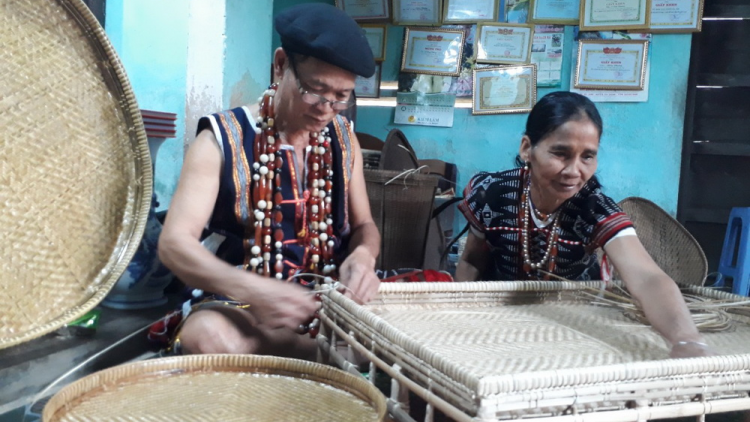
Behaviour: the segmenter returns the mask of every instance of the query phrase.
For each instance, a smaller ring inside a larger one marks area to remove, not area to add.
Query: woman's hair
[[[525,134],[529,138],[532,147],[536,145],[547,136],[569,121],[587,119],[591,121],[597,129],[601,138],[603,130],[603,125],[601,117],[594,103],[585,96],[575,93],[563,91],[558,91],[546,95],[537,102],[530,113],[527,120]],[[523,166],[523,162],[518,155],[515,162],[519,166]]]

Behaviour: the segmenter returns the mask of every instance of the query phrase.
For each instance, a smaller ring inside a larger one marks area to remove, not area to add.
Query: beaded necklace
[[[274,98],[279,86],[274,83],[265,92],[259,104],[259,114],[255,128],[256,135],[253,145],[254,158],[252,180],[252,197],[254,224],[254,242],[250,248],[251,254],[248,264],[254,272],[281,280],[285,278],[283,249],[285,241],[282,226],[283,217],[281,205],[283,201],[281,177],[283,158],[279,151],[281,139],[275,125],[275,115]],[[336,270],[333,255],[333,248],[332,181],[333,177],[330,129],[326,127],[321,133],[311,132],[306,160],[306,183],[303,195],[302,229],[297,233],[297,239],[305,248],[301,271],[319,274],[329,274]]]
[[[532,272],[541,269],[547,264],[545,270],[550,273],[553,273],[555,266],[555,260],[558,250],[557,243],[559,235],[559,212],[555,212],[554,218],[547,239],[547,247],[543,256],[538,262],[531,262],[529,251],[529,238],[531,234],[530,223],[531,218],[530,211],[533,206],[530,201],[531,174],[527,166],[523,170],[526,177],[526,182],[521,197],[520,218],[522,222],[522,228],[521,233],[523,257],[523,269],[529,278],[532,276]],[[550,279],[548,275],[545,275],[544,280]]]

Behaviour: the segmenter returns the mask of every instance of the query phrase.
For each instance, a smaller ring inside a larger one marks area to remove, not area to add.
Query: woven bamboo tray
[[[138,107],[124,71],[104,32],[82,0],[0,0],[0,124],[4,134],[0,139],[0,302],[0,350],[44,335],[85,314],[103,299],[121,275],[136,251],[143,233],[151,199],[152,172],[146,136]]]
[[[750,408],[750,318],[732,313],[733,328],[728,332],[705,333],[706,340],[722,356],[687,359],[668,359],[669,348],[653,329],[626,317],[620,309],[593,305],[583,289],[599,287],[599,282],[475,282],[471,283],[383,283],[378,297],[366,306],[360,306],[332,289],[324,297],[322,343],[343,339],[374,362],[378,367],[455,419],[488,421],[533,417],[552,420],[631,421],[729,411]],[[741,301],[745,298],[700,287],[686,286],[692,293],[723,301]]]
[[[355,376],[332,367],[305,361],[267,356],[243,355],[194,355],[142,361],[118,366],[89,375],[62,389],[46,405],[43,412],[43,422],[105,421],[215,421],[219,422],[236,421],[382,421],[386,411],[385,397],[361,376]]]

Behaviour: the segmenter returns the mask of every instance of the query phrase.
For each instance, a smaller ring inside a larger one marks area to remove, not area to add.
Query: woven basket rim
[[[42,420],[48,422],[60,420],[59,413],[70,411],[70,404],[88,393],[119,380],[175,373],[182,375],[193,372],[198,373],[212,372],[225,373],[270,373],[324,383],[352,394],[372,407],[381,421],[387,412],[386,400],[376,387],[364,379],[334,367],[318,363],[295,359],[272,356],[247,355],[207,354],[166,357],[127,363],[93,373],[66,386],[55,394],[44,407]]]
[[[134,182],[135,200],[132,206],[132,223],[123,226],[125,230],[121,233],[127,242],[113,246],[108,265],[101,271],[106,271],[107,275],[92,294],[83,302],[61,312],[58,316],[27,331],[8,337],[0,337],[0,350],[24,343],[50,333],[84,315],[98,305],[108,294],[125,270],[138,248],[144,233],[150,208],[153,185],[153,178],[147,138],[137,102],[124,68],[103,29],[91,11],[82,0],[58,0],[59,3],[81,29],[83,35],[79,38],[90,48],[101,62],[100,70],[110,83],[107,89],[114,90],[111,94],[119,97],[118,104],[129,127],[129,134],[135,160],[136,178]],[[110,72],[104,75],[105,68]]]
[[[632,196],[625,198],[618,202],[619,207],[626,207],[632,203],[639,207],[641,212],[647,214],[657,214],[661,217],[673,223],[668,229],[674,231],[685,237],[691,243],[692,249],[697,254],[696,259],[700,260],[703,264],[702,273],[702,278],[704,283],[708,273],[708,264],[706,255],[696,238],[676,219],[657,204],[650,200],[642,197]]]

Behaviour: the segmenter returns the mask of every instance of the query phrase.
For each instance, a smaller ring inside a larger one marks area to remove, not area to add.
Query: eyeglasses
[[[351,99],[344,101],[335,101],[329,100],[321,95],[310,92],[303,87],[297,72],[294,61],[289,55],[290,61],[291,69],[295,76],[296,84],[301,95],[302,100],[309,105],[325,105],[326,103],[330,103],[331,107],[334,111],[342,111],[348,109],[354,104]]]

